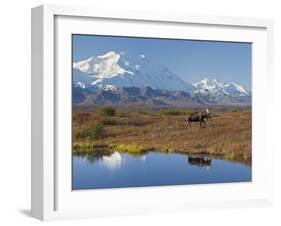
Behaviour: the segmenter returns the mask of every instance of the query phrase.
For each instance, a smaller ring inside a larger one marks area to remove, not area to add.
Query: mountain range
[[[85,104],[89,105],[94,104],[100,105],[105,104],[113,105],[134,104],[144,104],[162,106],[208,105],[213,104],[225,105],[242,104],[251,104],[251,93],[239,84],[233,82],[227,83],[215,79],[211,80],[207,78],[193,84],[187,82],[160,63],[148,58],[143,54],[137,55],[133,55],[126,52],[118,52],[111,51],[101,56],[93,56],[85,60],[73,63],[73,102],[76,104]]]

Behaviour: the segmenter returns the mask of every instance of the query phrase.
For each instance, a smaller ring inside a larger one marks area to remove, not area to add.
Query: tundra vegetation
[[[199,123],[193,123],[191,128],[186,127],[187,117],[191,114],[200,110],[200,108],[178,109],[162,109],[141,107],[129,108],[102,106],[104,107],[87,107],[73,106],[73,154],[90,154],[100,156],[102,152],[106,155],[114,151],[125,152],[134,155],[141,155],[150,151],[155,151],[169,153],[175,152],[185,154],[198,154],[211,155],[215,157],[245,163],[251,166],[251,111],[250,107],[235,107],[228,108],[224,106],[217,106],[210,108],[212,116],[206,123],[206,128],[200,128]]]

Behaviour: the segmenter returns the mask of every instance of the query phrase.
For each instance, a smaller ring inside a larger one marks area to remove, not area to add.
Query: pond
[[[111,155],[95,157],[89,155],[79,156],[73,156],[72,169],[72,190],[89,189],[114,188],[135,187],[151,186],[172,185],[202,184],[211,183],[240,182],[250,182],[252,177],[251,167],[244,164],[227,161],[204,156],[189,156],[184,154],[152,152],[139,156],[135,156],[125,153],[114,152]]]

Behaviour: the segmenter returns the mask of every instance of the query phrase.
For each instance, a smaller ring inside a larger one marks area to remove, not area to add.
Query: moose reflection
[[[212,159],[208,157],[204,156],[188,156],[188,163],[191,165],[195,165],[201,167],[210,167],[212,163]]]
[[[186,127],[190,127],[191,128],[192,121],[193,122],[199,122],[199,124],[201,128],[205,128],[206,122],[210,117],[211,119],[211,114],[209,110],[208,109],[204,109],[206,110],[202,112],[196,112],[188,116],[187,119]]]

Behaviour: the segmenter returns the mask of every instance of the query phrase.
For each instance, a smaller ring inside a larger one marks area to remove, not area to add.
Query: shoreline
[[[80,146],[82,147],[78,148],[77,144],[72,145],[77,148],[72,150],[72,152],[74,156],[86,155],[109,156],[115,152],[124,153],[129,154],[135,156],[140,156],[153,152],[167,154],[178,154],[190,156],[204,156],[213,158],[223,160],[240,163],[247,165],[251,167],[251,158],[249,158],[245,159],[244,157],[240,155],[236,155],[233,153],[229,154],[215,153],[211,153],[207,151],[199,150],[192,151],[182,150],[161,150],[149,148],[137,147],[132,147],[132,145],[120,145],[116,146],[100,145],[94,145],[96,144],[89,145],[89,143],[86,149],[85,146]]]

